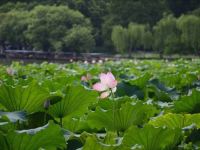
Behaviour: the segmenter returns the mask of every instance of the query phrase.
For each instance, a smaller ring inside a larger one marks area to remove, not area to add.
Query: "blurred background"
[[[2,54],[6,51],[31,51],[54,52],[97,53],[106,53],[132,55],[139,52],[144,53],[169,54],[167,55],[176,54],[186,55],[190,54],[195,55],[200,55],[200,0],[41,0],[0,0],[0,49]]]

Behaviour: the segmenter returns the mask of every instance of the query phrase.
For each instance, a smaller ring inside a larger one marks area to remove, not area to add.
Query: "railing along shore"
[[[0,54],[0,58],[2,59],[11,60],[32,60],[51,61],[65,61],[69,62],[76,61],[87,61],[89,62],[102,60],[103,61],[110,60],[129,59],[167,59],[171,60],[183,58],[184,59],[197,59],[200,57],[196,55],[163,55],[161,58],[159,54],[155,53],[135,53],[133,52],[131,56],[129,55],[112,54],[104,53],[83,53],[63,52],[47,52],[37,51],[17,50],[5,50],[4,53]]]

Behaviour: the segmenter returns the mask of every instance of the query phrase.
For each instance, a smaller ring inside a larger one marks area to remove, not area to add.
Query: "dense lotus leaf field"
[[[54,63],[30,64],[13,63],[9,66],[1,65],[0,70],[0,149],[5,150],[109,150],[189,150],[200,149],[200,60],[178,60],[174,61],[156,60],[123,60],[115,62],[109,61],[104,63],[100,62],[95,64],[79,63],[58,64]]]

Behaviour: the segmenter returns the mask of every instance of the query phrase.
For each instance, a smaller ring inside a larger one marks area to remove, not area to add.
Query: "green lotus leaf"
[[[84,87],[80,86],[67,86],[64,92],[65,95],[61,101],[49,107],[49,111],[48,112],[53,116],[58,118],[62,118],[66,116],[72,115],[73,116],[84,114],[86,111],[87,113],[88,107],[89,105],[96,102],[97,100],[97,93],[93,91],[89,90],[86,90]]]
[[[105,128],[109,130],[125,131],[123,130],[125,130],[132,125],[141,125],[147,121],[148,121],[148,119],[158,113],[157,109],[154,106],[141,103],[141,102],[135,103],[137,104],[132,104],[127,102],[120,107],[122,108],[117,109],[113,108],[112,110],[105,110],[99,107],[98,106],[95,112],[93,112],[89,113],[88,118],[89,125],[93,128],[100,129]]]
[[[59,126],[51,122],[46,125],[45,126],[34,129],[24,130],[13,132],[10,133],[6,136],[3,138],[7,141],[7,145],[2,148],[4,150],[37,150],[40,148],[65,148],[66,146],[64,137],[60,127]]]
[[[88,123],[85,118],[87,117],[83,116],[80,118],[73,118],[67,117],[63,118],[63,128],[64,128],[73,132],[79,133],[81,132],[88,131],[88,132],[92,130],[90,128],[88,124]]]
[[[121,140],[122,142],[121,138],[117,137],[116,133],[112,132],[108,132],[105,134],[94,134],[87,137],[85,143],[83,147],[83,150],[89,150],[93,149],[98,150],[118,150],[120,145],[121,145]]]
[[[41,111],[27,115],[26,127],[24,124],[24,127],[29,128],[35,128],[45,125],[47,123],[48,123],[49,120],[54,120],[55,122],[55,119],[50,115],[45,112],[39,112]]]
[[[106,110],[113,109],[113,105],[115,102],[115,107],[118,108],[120,108],[122,104],[123,106],[123,104],[128,102],[131,103],[136,103],[140,101],[138,100],[137,99],[126,96],[123,97],[115,98],[111,100],[112,99],[107,98],[109,99],[106,99],[98,101],[97,107],[98,106],[102,107],[101,108]]]
[[[171,102],[172,100],[169,93],[166,92],[161,90],[154,85],[150,85],[148,91],[150,94],[148,95],[156,101]],[[153,96],[152,94],[153,92]]]
[[[20,85],[20,84],[13,87],[13,86],[8,85],[4,84],[0,86],[0,103],[9,111],[25,111],[29,114],[35,112],[36,112],[41,109],[45,100],[47,100],[47,99],[49,95],[45,90],[36,83],[34,82],[32,82],[28,84],[30,85],[24,86]]]
[[[133,85],[132,85],[129,83],[123,81],[121,82],[117,85],[117,87],[116,96],[120,97],[127,96],[132,97],[130,96],[135,96],[140,99],[144,99],[145,95],[144,91],[140,87]]]
[[[9,132],[13,132],[16,128],[16,125],[10,122],[10,121],[8,117],[4,115],[0,115],[0,144],[1,148],[5,147],[7,144],[5,137]]]
[[[150,91],[154,93],[154,100],[167,102],[171,102],[172,100],[173,99],[178,97],[178,95],[174,88],[167,87],[157,79],[153,79],[150,81],[149,90]]]
[[[156,127],[164,127],[164,126],[172,129],[176,128],[180,128],[180,129],[193,125],[193,124],[196,125],[197,128],[200,128],[200,114],[175,114],[169,113],[151,120],[149,123],[150,124]]]
[[[13,131],[15,130],[16,126],[15,124],[11,123],[9,119],[7,117],[3,116],[1,116],[0,119],[0,137],[2,135],[3,136],[7,134],[8,132]]]
[[[94,131],[96,130],[90,128],[89,122],[87,120],[87,115],[85,115],[78,118],[68,118],[70,117],[63,118],[63,127],[71,131],[76,132],[85,131],[89,132]],[[101,107],[101,109],[108,110],[112,110],[113,108],[113,104],[116,103],[115,107],[118,109],[119,108],[125,103],[130,102],[130,103],[133,102],[137,102],[137,100],[129,97],[122,97],[118,98],[114,98],[116,99],[114,101],[107,99],[98,101],[98,103],[90,109],[95,109],[96,106]],[[117,104],[116,102],[117,100]]]
[[[130,127],[125,133],[123,140],[122,145],[127,148],[131,148],[135,147],[135,149],[140,150],[171,150],[176,146],[179,141],[180,143],[181,134],[181,130],[177,129],[158,128],[156,128],[151,125],[147,125],[142,128],[141,128],[134,126]]]
[[[181,112],[188,113],[199,113],[200,111],[200,91],[198,91],[195,89],[193,89],[191,94],[186,96],[182,96],[179,100],[175,101],[174,102],[174,111],[177,113]]]
[[[114,146],[110,145],[108,145],[101,143],[94,137],[88,137],[86,141],[86,143],[83,148],[83,150],[92,150],[90,149],[99,150],[114,150]]]
[[[136,78],[129,80],[127,81],[132,85],[134,85],[140,87],[141,89],[145,88],[149,81],[152,76],[151,74],[147,73],[145,73],[145,74]]]

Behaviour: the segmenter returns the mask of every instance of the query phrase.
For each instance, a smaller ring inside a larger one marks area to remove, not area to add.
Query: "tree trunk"
[[[160,59],[163,59],[163,54],[162,50],[159,50],[159,55]]]

